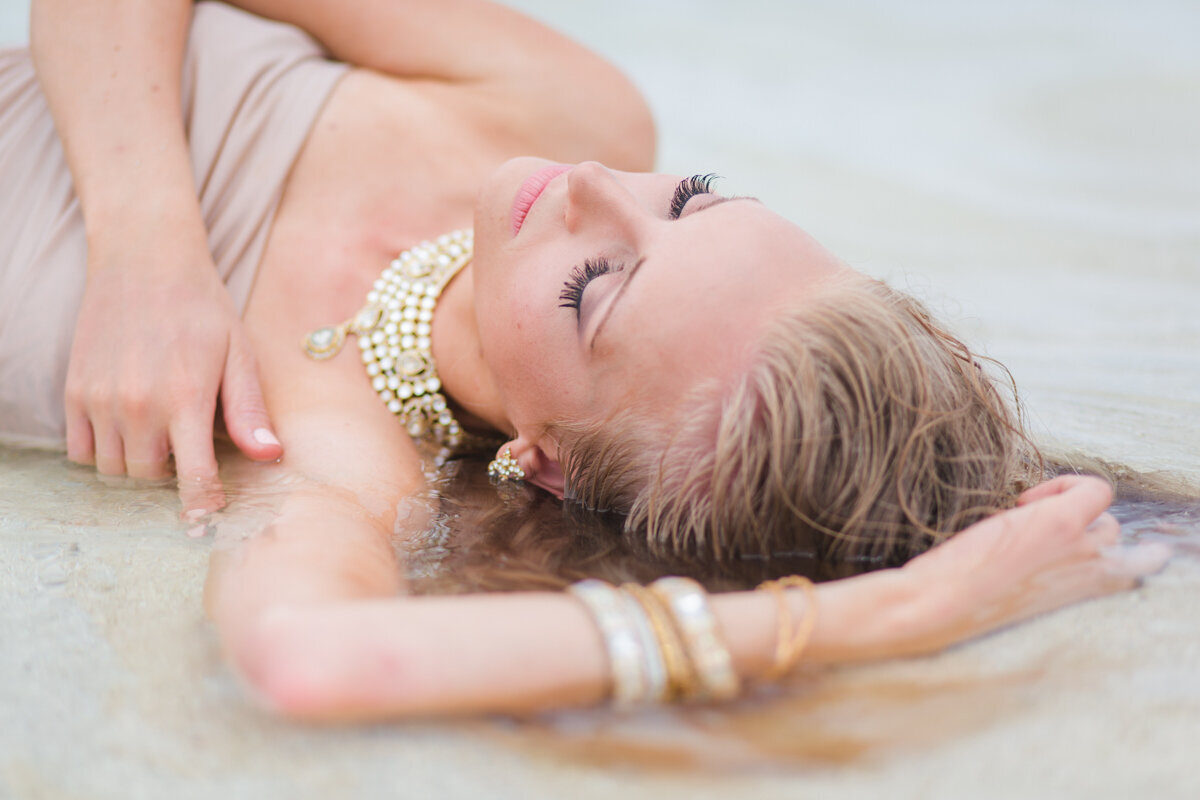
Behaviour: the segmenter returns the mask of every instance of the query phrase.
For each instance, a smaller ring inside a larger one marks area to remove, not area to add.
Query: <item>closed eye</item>
[[[574,308],[578,320],[585,289],[591,281],[603,275],[620,270],[618,266],[605,257],[599,257],[592,259],[586,259],[583,264],[573,268],[559,296],[559,308]]]
[[[697,195],[711,193],[712,185],[720,177],[712,172],[708,174],[699,174],[686,178],[677,185],[670,204],[669,219],[679,219],[688,201]]]

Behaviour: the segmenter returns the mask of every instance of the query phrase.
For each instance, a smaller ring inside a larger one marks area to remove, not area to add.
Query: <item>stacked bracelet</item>
[[[730,655],[717,630],[716,622],[708,606],[706,593],[697,582],[685,578],[664,578],[647,587],[628,583],[619,589],[600,580],[584,580],[572,585],[568,590],[581,601],[593,617],[603,640],[611,669],[613,702],[619,708],[682,701],[726,700],[737,696],[739,684]]]
[[[572,584],[569,591],[585,605],[600,629],[612,674],[612,701],[618,708],[695,700],[726,700],[737,697],[741,685],[702,586],[689,578],[660,578],[648,587],[628,582],[619,589],[607,583],[593,579]],[[816,625],[817,591],[808,578],[792,576],[762,583],[758,589],[774,595],[778,623],[774,659],[768,678],[776,681],[796,667]],[[795,588],[804,590],[804,613],[797,622],[792,620],[792,609],[785,590]]]
[[[651,591],[660,598],[671,613],[682,636],[685,648],[698,679],[695,700],[728,700],[737,696],[741,685],[732,665],[732,659],[717,629],[716,621],[708,605],[706,592],[695,580],[681,577],[665,577],[651,584]]]
[[[727,700],[738,696],[740,682],[707,600],[707,593],[695,580],[679,577],[665,577],[647,587],[628,582],[619,589],[600,580],[584,580],[570,586],[569,591],[579,598],[594,618],[603,639],[612,675],[614,705],[620,708],[669,702]],[[767,678],[774,680],[786,676],[799,661],[816,625],[817,593],[812,581],[796,575],[764,582],[757,589],[774,595],[777,611],[777,633],[773,664]],[[805,596],[803,615],[795,622],[785,589],[800,588]]]
[[[635,582],[622,585],[622,590],[636,600],[653,630],[656,646],[660,650],[667,674],[667,701],[680,701],[690,699],[697,695],[697,681],[693,667],[682,639],[681,633],[668,608],[656,594],[649,589]]]
[[[624,608],[628,622],[635,631],[641,648],[640,657],[645,678],[644,691],[638,701],[642,704],[659,704],[669,701],[671,692],[669,676],[665,655],[659,646],[657,630],[643,610],[637,599],[628,592],[619,592],[610,588],[618,597]]]
[[[648,624],[626,597],[609,584],[599,580],[584,580],[571,585],[567,590],[580,600],[592,615],[604,641],[612,675],[614,704],[619,708],[627,708],[659,701],[665,680],[656,686],[655,675],[666,675],[657,648],[647,646],[654,634],[645,635]],[[654,657],[658,658],[658,670],[654,665]]]

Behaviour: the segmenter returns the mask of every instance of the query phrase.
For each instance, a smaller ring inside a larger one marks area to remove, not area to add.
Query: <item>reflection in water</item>
[[[468,727],[537,757],[566,758],[591,764],[686,770],[774,769],[799,764],[834,765],[865,761],[936,745],[991,726],[1045,693],[1056,680],[1063,692],[1079,691],[1079,681],[1102,680],[1107,668],[1094,652],[1050,649],[1053,654],[1019,661],[1011,668],[986,662],[970,648],[953,654],[958,665],[945,669],[937,659],[801,674],[784,687],[764,687],[738,703],[722,708],[670,709],[624,717],[602,710],[552,714],[517,722],[488,721]],[[399,511],[396,547],[415,593],[552,589],[589,574],[613,581],[647,581],[666,573],[694,574],[715,590],[751,586],[775,572],[803,571],[820,579],[857,570],[863,565],[824,565],[812,554],[792,554],[775,564],[750,559],[717,569],[658,556],[621,537],[618,520],[579,512],[534,489],[491,486],[482,460],[462,460],[438,477],[427,494],[410,499]],[[18,555],[35,570],[38,587],[47,595],[72,594],[93,607],[115,589],[136,601],[143,574],[129,571],[124,558],[138,548],[142,559],[170,560],[170,553],[200,548],[194,565],[177,578],[196,587],[201,583],[206,542],[187,539],[173,486],[104,478],[66,463],[59,454],[0,448],[0,554]],[[99,621],[104,636],[126,654],[175,649],[191,654],[166,678],[157,677],[155,696],[180,692],[182,683],[203,682],[216,657],[197,620],[145,622],[146,630],[130,630],[129,615],[111,600],[113,612]],[[1167,539],[1186,560],[1200,559],[1200,504],[1154,487],[1146,493],[1126,480],[1114,513],[1122,523],[1126,540]],[[231,504],[205,521],[218,547],[232,546],[264,526],[293,484],[251,466],[253,473],[232,469],[223,474]],[[1062,666],[1072,657],[1088,663]]]
[[[396,543],[416,593],[452,593],[560,588],[583,577],[598,577],[615,583],[632,580],[647,582],[666,574],[687,574],[716,591],[751,588],[767,578],[801,573],[819,581],[845,577],[880,567],[869,560],[836,560],[814,549],[773,555],[770,559],[754,556],[719,565],[651,551],[646,544],[623,535],[619,516],[587,512],[533,488],[508,484],[493,485],[487,478],[484,459],[468,458],[449,463],[427,494],[411,500],[411,507],[402,510]],[[1129,542],[1161,538],[1173,543],[1180,552],[1193,552],[1200,543],[1200,501],[1194,500],[1197,490],[1168,476],[1145,475],[1093,460],[1079,465],[1085,471],[1106,471],[1117,486],[1113,514],[1122,523],[1124,538]]]
[[[427,509],[423,519],[433,519],[423,530],[398,530],[398,546],[416,593],[451,593],[559,588],[588,576],[616,583],[630,581],[648,582],[667,573],[694,577],[714,591],[752,587],[766,579],[787,574],[803,574],[820,581],[855,574],[871,567],[871,561],[834,561],[825,557],[816,546],[775,555],[771,558],[749,557],[716,564],[650,550],[646,543],[622,535],[620,516],[586,511],[526,485],[492,484],[486,476],[485,459],[467,458],[451,462],[420,503]]]
[[[869,669],[813,676],[798,676],[785,687],[768,687],[733,705],[716,708],[663,709],[624,717],[602,712],[574,712],[549,715],[511,728],[493,728],[493,735],[519,749],[578,760],[601,767],[636,767],[664,771],[737,771],[780,768],[798,765],[829,766],[872,761],[888,755],[937,745],[991,724],[1020,708],[1043,679],[1042,670],[1025,670],[1006,674],[951,678],[914,674],[901,678],[872,675]]]
[[[1164,541],[1171,544],[1177,556],[1190,556],[1200,558],[1200,501],[1183,501],[1142,500],[1126,502],[1117,502],[1111,511],[1121,524],[1123,539],[1130,542],[1143,541]]]
[[[798,676],[783,687],[762,687],[738,703],[720,708],[668,709],[622,717],[603,710],[545,715],[515,724],[490,723],[482,731],[532,755],[564,757],[598,766],[630,766],[660,770],[735,770],[780,768],[797,764],[832,765],[863,761],[938,744],[988,726],[1026,705],[1035,694],[1046,690],[1047,670],[1040,666],[998,672],[980,663],[970,676],[930,674],[927,662],[917,661],[877,668],[858,668]],[[749,587],[778,574],[802,572],[820,580],[862,572],[864,564],[827,563],[810,554],[775,561],[747,560],[717,567],[662,557],[621,536],[619,520],[577,511],[536,490],[489,484],[483,462],[468,459],[455,463],[421,502],[430,523],[424,533],[400,538],[414,592],[429,593],[555,589],[586,576],[645,582],[665,574],[691,574],[715,591]],[[1200,558],[1200,503],[1166,479],[1113,470],[1118,492],[1113,514],[1122,522],[1125,541],[1166,540],[1181,554]],[[1103,666],[1094,657],[1074,671],[1063,691],[1079,691],[1080,682]],[[1073,656],[1059,654],[1056,663]]]

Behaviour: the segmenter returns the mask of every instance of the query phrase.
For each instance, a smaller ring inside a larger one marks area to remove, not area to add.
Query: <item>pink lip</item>
[[[533,205],[552,179],[571,169],[571,165],[553,164],[542,168],[536,171],[525,180],[515,195],[511,211],[511,220],[513,236],[517,235]]]

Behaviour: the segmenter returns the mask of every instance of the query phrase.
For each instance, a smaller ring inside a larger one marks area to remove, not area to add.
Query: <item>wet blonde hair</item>
[[[857,563],[857,569],[897,565],[987,515],[1012,505],[1017,493],[1038,480],[1043,470],[1039,455],[1023,432],[1015,397],[1007,398],[964,344],[937,324],[920,302],[875,280],[856,275],[827,287],[802,306],[767,323],[748,369],[733,385],[703,384],[683,400],[670,426],[655,425],[633,407],[597,424],[554,426],[566,454],[567,496],[589,508],[623,512],[626,533],[643,536],[656,550],[724,559],[798,557]]]

